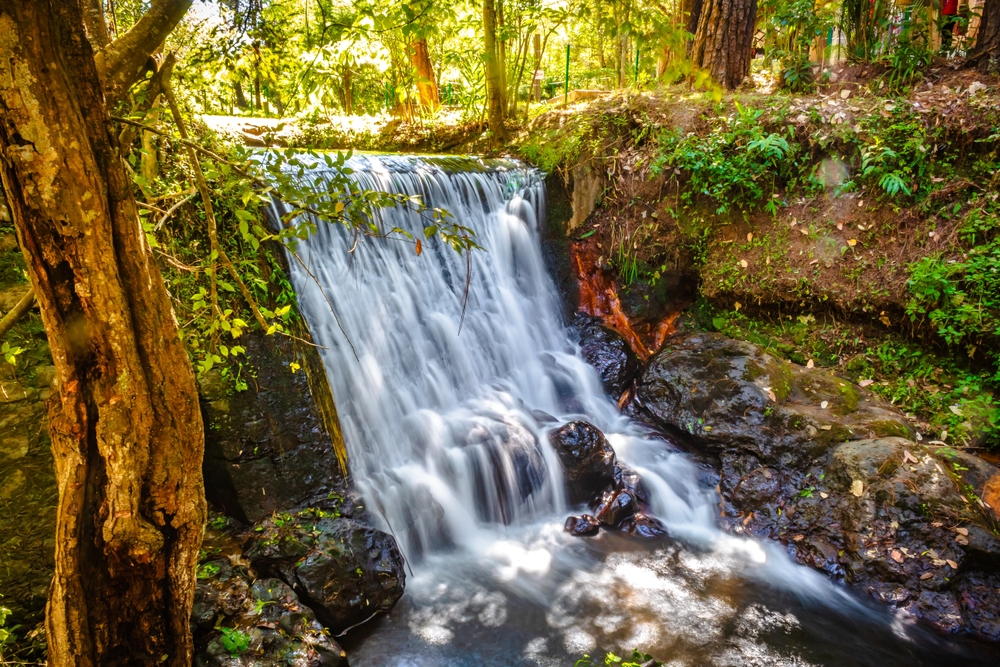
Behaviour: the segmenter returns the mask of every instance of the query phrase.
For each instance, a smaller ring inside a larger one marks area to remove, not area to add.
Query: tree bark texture
[[[731,90],[737,88],[749,72],[750,66],[757,8],[757,0],[703,0],[691,53],[691,58],[695,66],[708,71],[716,82]]]
[[[205,514],[202,477],[203,429],[191,363],[180,341],[169,298],[140,228],[134,197],[116,145],[92,48],[85,32],[80,0],[3,0],[0,13],[0,173],[46,330],[57,379],[49,401],[50,432],[59,492],[54,575],[46,616],[50,666],[99,667],[126,665],[189,665],[193,656],[189,622]]]
[[[496,5],[494,0],[483,0],[484,54],[486,86],[487,90],[487,114],[488,124],[495,141],[504,141],[506,137],[506,130],[504,124],[504,89],[498,56]]]
[[[94,57],[104,88],[109,109],[144,75],[150,55],[157,50],[183,17],[194,0],[153,0],[149,9],[131,29],[102,50],[97,52]]]
[[[991,74],[990,70],[1000,70],[1000,0],[985,0],[976,38],[976,44],[969,58],[969,63],[977,65],[982,72]]]
[[[417,84],[420,106],[430,110],[436,109],[439,103],[439,96],[438,89],[426,39],[418,39],[411,45],[411,59],[417,74]]]

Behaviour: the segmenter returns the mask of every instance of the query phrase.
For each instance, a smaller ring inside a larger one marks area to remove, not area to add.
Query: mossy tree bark
[[[501,63],[499,59],[499,45],[497,37],[497,14],[495,0],[483,0],[484,56],[487,97],[487,115],[488,125],[495,141],[501,142],[506,140],[505,115],[505,88],[501,71]]]
[[[203,431],[193,371],[180,339],[168,296],[139,224],[135,200],[113,135],[102,79],[118,92],[126,81],[107,66],[107,56],[116,53],[127,63],[144,62],[162,40],[139,43],[145,58],[106,47],[104,76],[87,36],[81,0],[4,0],[0,14],[0,172],[43,319],[57,375],[49,406],[50,432],[59,490],[55,572],[46,615],[50,666],[189,665],[193,654],[189,624],[205,512],[202,477]]]
[[[690,56],[696,66],[708,71],[716,82],[731,90],[739,86],[749,72],[752,53],[757,7],[757,0],[703,0],[698,17],[697,28]]]

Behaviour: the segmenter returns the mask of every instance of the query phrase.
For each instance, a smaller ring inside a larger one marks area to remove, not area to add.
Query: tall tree
[[[703,0],[698,18],[697,28],[690,55],[694,65],[708,71],[714,80],[729,89],[736,89],[749,73],[752,51],[758,0]]]
[[[421,37],[413,42],[411,46],[411,56],[414,67],[417,73],[417,85],[420,104],[424,108],[433,110],[438,106],[439,100],[438,89],[426,37]]]
[[[203,428],[191,364],[179,338],[170,301],[139,224],[135,199],[111,128],[108,107],[140,77],[150,56],[180,19],[192,0],[154,0],[145,16],[126,34],[95,52],[85,27],[95,25],[89,0],[3,0],[0,11],[0,173],[44,323],[57,375],[49,406],[50,432],[59,491],[55,567],[46,618],[50,666],[189,665],[193,654],[189,623],[205,510],[202,478]]]
[[[1000,0],[985,0],[978,30],[975,47],[969,58],[969,63],[977,65],[983,73],[1000,71]]]
[[[504,121],[505,99],[505,90],[498,53],[497,26],[497,16],[495,0],[483,0],[484,59],[487,96],[487,117],[489,127],[496,141],[506,141],[506,131]]]

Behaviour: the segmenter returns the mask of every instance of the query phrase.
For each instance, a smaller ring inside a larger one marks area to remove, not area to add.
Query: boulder
[[[615,452],[601,431],[589,423],[581,421],[572,421],[550,433],[550,441],[558,456],[563,468],[570,503],[574,504],[588,501],[614,481],[615,461]]]
[[[246,555],[257,571],[277,576],[290,585],[304,602],[313,609],[320,621],[336,634],[342,633],[382,612],[388,612],[403,594],[405,584],[404,561],[394,538],[390,535],[353,520],[315,509],[307,509],[294,514],[278,513],[257,525],[245,550]]]
[[[656,540],[666,539],[668,535],[667,529],[659,519],[642,513],[636,513],[622,522],[620,528],[622,532],[632,537]]]
[[[256,523],[274,512],[302,506],[315,506],[331,494],[344,494],[345,485],[329,433],[311,391],[306,373],[302,370],[293,372],[288,363],[298,358],[291,339],[281,336],[266,336],[260,332],[247,334],[241,338],[254,374],[245,390],[236,392],[232,381],[213,371],[199,379],[199,390],[206,429],[206,448],[203,469],[208,500],[231,516],[245,523]]]
[[[636,407],[660,427],[685,432],[690,449],[714,457],[719,468],[725,527],[733,532],[782,541],[794,560],[823,571],[948,632],[965,632],[1000,641],[996,619],[996,591],[989,586],[1000,574],[1000,541],[994,531],[993,504],[984,500],[1000,480],[1000,470],[980,459],[950,448],[924,445],[909,439],[910,429],[902,415],[881,399],[825,370],[804,368],[772,358],[754,345],[713,334],[696,334],[673,338],[653,358],[637,381]]]
[[[631,517],[637,510],[636,501],[632,494],[622,489],[615,488],[605,492],[592,506],[595,518],[604,526],[616,528],[626,519]]]
[[[567,518],[564,526],[564,530],[574,536],[592,536],[597,534],[600,528],[600,522],[592,515],[585,514],[580,516],[571,516]]]
[[[625,339],[615,331],[600,324],[597,319],[579,313],[574,322],[579,335],[581,356],[598,371],[605,389],[611,396],[617,399],[629,386],[639,368],[639,359]]]
[[[346,654],[317,620],[315,615],[286,583],[274,578],[255,579],[251,571],[243,564],[234,564],[231,558],[212,552],[213,530],[207,535],[208,553],[199,566],[192,618],[192,626],[196,647],[195,665],[199,667],[348,667]]]

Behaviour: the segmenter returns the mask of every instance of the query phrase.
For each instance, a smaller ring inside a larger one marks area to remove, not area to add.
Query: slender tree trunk
[[[186,667],[192,662],[190,615],[205,513],[202,477],[203,429],[191,363],[180,341],[169,298],[141,231],[131,187],[113,138],[99,72],[85,29],[79,0],[3,0],[0,13],[0,172],[44,324],[57,374],[49,403],[50,432],[59,492],[54,576],[46,616],[50,666],[112,667],[128,665]]]
[[[502,112],[505,119],[508,115],[508,109],[509,99],[507,95],[508,82],[507,61],[507,40],[503,37],[505,25],[504,0],[495,0],[496,12],[496,22],[495,39],[498,68],[500,77],[501,104]]]
[[[735,89],[749,73],[758,0],[703,0],[691,53],[693,64],[708,71],[714,80],[729,89]]]
[[[982,9],[982,13],[976,39],[976,45],[968,60],[969,64],[977,65],[983,73],[996,73],[1000,68],[1000,0],[986,0]]]
[[[351,68],[345,65],[343,75],[344,106],[346,115],[353,115],[353,102],[352,79]]]
[[[485,71],[487,94],[487,121],[495,141],[506,141],[506,130],[504,124],[504,105],[503,101],[504,91],[498,58],[496,11],[494,0],[483,0],[484,51]]]
[[[422,38],[413,42],[411,49],[411,59],[417,74],[417,85],[420,105],[424,108],[430,110],[436,109],[439,103],[439,94],[434,69],[432,64],[426,39]]]
[[[233,85],[235,95],[236,105],[239,109],[244,110],[248,107],[248,103],[240,81],[236,81]]]

